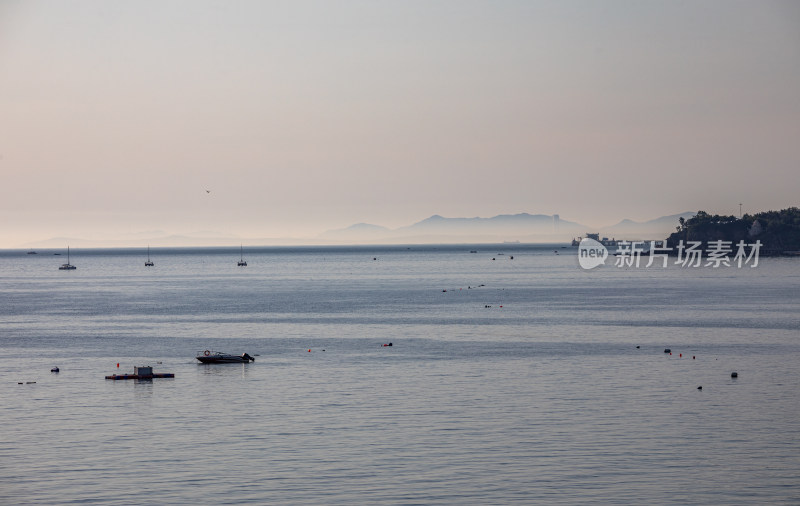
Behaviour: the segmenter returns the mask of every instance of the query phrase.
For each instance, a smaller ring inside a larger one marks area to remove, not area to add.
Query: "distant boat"
[[[209,349],[197,354],[196,359],[202,363],[208,364],[219,363],[248,363],[255,360],[255,359],[245,352],[241,355],[234,355],[218,352],[214,352]]]
[[[68,245],[67,257],[68,255],[67,263],[63,264],[59,267],[59,270],[75,270],[76,266],[70,264],[70,252],[69,247]]]
[[[240,266],[247,266],[247,262],[243,260],[243,252],[242,245],[240,245],[240,261],[238,261],[237,265]]]
[[[144,265],[146,266],[144,267],[149,267],[154,266],[154,264],[150,259],[150,249],[148,244],[148,253],[147,260]]]
[[[28,251],[27,254],[29,255],[33,255],[38,253],[35,251]]]

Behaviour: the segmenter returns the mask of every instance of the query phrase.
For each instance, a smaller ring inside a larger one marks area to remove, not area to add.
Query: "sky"
[[[431,216],[468,217],[518,213],[551,214],[601,228],[627,218],[641,221],[694,209],[723,214],[779,209],[800,205],[800,2],[786,1],[438,1],[280,1],[138,0],[134,2],[0,0],[0,248],[11,248],[54,237],[133,239],[164,234],[221,234],[246,238],[305,237],[362,222],[398,228]]]

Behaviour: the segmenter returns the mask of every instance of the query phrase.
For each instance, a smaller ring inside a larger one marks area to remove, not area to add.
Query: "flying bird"
[[[210,194],[212,192],[210,190],[206,190],[206,193]]]

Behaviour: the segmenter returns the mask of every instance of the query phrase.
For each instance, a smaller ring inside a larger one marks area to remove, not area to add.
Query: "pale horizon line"
[[[627,220],[639,225],[665,218],[695,212],[687,211],[659,216],[642,221],[625,218],[617,220],[612,224],[598,227],[572,219],[565,218],[559,213],[550,214],[522,211],[515,213],[502,213],[487,217],[476,216],[468,217],[446,217],[436,213],[410,224],[392,228],[364,221],[350,224],[339,228],[330,228],[320,232],[297,235],[260,236],[253,234],[234,234],[211,230],[177,231],[168,231],[150,228],[145,230],[131,232],[123,235],[105,232],[80,233],[27,240],[16,245],[5,245],[0,248],[5,249],[56,248],[46,244],[58,241],[65,243],[89,243],[94,247],[133,247],[146,242],[157,243],[161,241],[183,241],[186,247],[196,246],[200,247],[225,246],[227,241],[251,243],[250,245],[276,246],[281,245],[291,246],[302,245],[348,245],[428,244],[432,243],[453,244],[457,243],[470,244],[494,244],[502,242],[488,230],[484,233],[460,234],[456,232],[447,236],[409,233],[407,237],[386,238],[378,240],[366,238],[362,240],[357,239],[339,240],[323,237],[328,233],[340,232],[357,225],[366,225],[385,228],[387,232],[397,232],[404,228],[411,227],[435,216],[441,216],[447,219],[480,219],[487,220],[502,216],[516,216],[523,215],[552,217],[558,215],[561,221],[586,227],[586,232],[600,232],[618,225]],[[523,243],[533,244],[540,243],[557,243],[569,240],[573,233],[538,233],[533,231],[524,237],[507,237],[508,241],[526,239]]]

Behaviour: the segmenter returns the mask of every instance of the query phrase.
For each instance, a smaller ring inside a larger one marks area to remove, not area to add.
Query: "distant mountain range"
[[[591,232],[598,232],[602,235],[619,239],[658,239],[665,238],[674,231],[680,217],[688,218],[694,216],[695,212],[685,212],[641,222],[626,219],[612,226],[603,227],[598,230],[580,223],[559,219],[551,215],[533,215],[526,213],[496,216],[489,218],[446,218],[439,215],[434,215],[411,225],[392,229],[374,224],[360,223],[346,228],[327,231],[317,237],[323,242],[346,243],[449,243],[490,242],[495,243],[508,241],[531,242],[564,242]]]
[[[438,243],[567,242],[588,232],[597,232],[603,237],[629,240],[666,238],[678,225],[680,216],[688,219],[697,213],[686,212],[637,223],[627,218],[612,226],[597,228],[547,215],[522,213],[498,215],[490,218],[449,218],[435,215],[413,224],[393,229],[374,224],[360,223],[341,229],[330,230],[315,237],[296,238],[262,238],[244,237],[212,232],[201,232],[183,235],[170,235],[157,231],[135,234],[121,238],[87,239],[60,237],[30,243],[23,246],[30,248],[62,248],[68,245],[87,248],[98,247],[132,247],[150,244],[155,247],[180,247],[237,245],[243,242],[247,245],[375,244],[413,244]]]
[[[636,238],[649,238],[654,234],[658,234],[657,238],[666,237],[675,231],[681,217],[688,219],[696,215],[696,212],[684,212],[678,214],[665,216],[644,222],[638,222],[627,219],[621,221],[615,225],[603,228],[603,234],[625,239]]]

